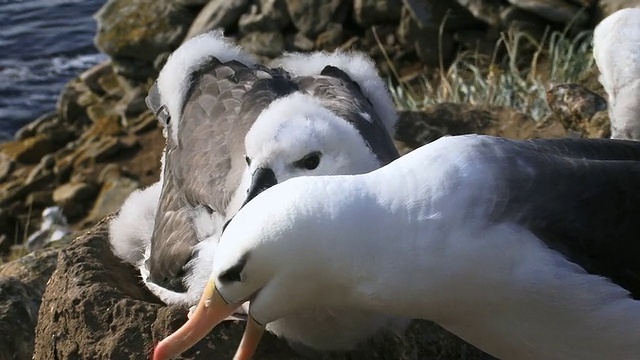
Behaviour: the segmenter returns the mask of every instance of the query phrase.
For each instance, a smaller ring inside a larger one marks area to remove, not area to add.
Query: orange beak
[[[190,318],[182,327],[159,343],[154,350],[153,355],[153,360],[167,360],[179,355],[194,345],[211,331],[216,326],[235,311],[241,305],[237,304],[227,304],[216,289],[212,281],[208,281],[196,310]],[[257,347],[264,329],[250,317],[247,323],[241,343],[234,358],[236,360],[246,360],[251,359]]]

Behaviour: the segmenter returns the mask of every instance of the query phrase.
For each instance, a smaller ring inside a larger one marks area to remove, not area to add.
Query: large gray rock
[[[327,25],[331,22],[336,22],[341,23],[345,18],[349,11],[351,4],[351,0],[285,0],[290,18],[295,27],[303,34],[310,37],[314,37],[326,29]]]
[[[186,35],[185,40],[214,29],[224,29],[236,24],[242,13],[244,13],[250,2],[249,0],[210,0],[199,13],[191,25]]]
[[[272,58],[279,56],[285,50],[284,38],[281,32],[272,31],[270,32],[254,32],[247,34],[241,39],[239,43],[243,48],[252,53],[261,56]]]
[[[589,16],[587,12],[581,11],[582,7],[573,3],[563,0],[507,0],[512,4],[517,7],[531,12],[550,21],[565,24],[574,21],[578,24],[584,24],[589,20]]]
[[[66,183],[56,188],[53,193],[53,201],[63,209],[63,214],[71,220],[75,220],[85,214],[89,210],[87,207],[93,200],[97,191],[95,184],[80,182],[76,183]]]
[[[48,280],[56,267],[57,250],[48,249],[32,253],[19,259],[0,266],[0,350],[0,360],[26,360],[32,358],[35,339],[35,330],[41,298]]]
[[[479,21],[466,9],[456,2],[435,1],[427,0],[402,0],[406,8],[409,12],[419,28],[439,28],[443,25],[445,30],[455,30],[473,27],[478,25]]]
[[[159,54],[174,50],[183,39],[195,15],[185,7],[176,4],[172,1],[144,0],[131,1],[127,0],[109,0],[95,15],[98,29],[95,39],[96,46],[103,52],[111,56],[114,61],[114,67],[117,73],[127,75],[131,77],[141,73],[146,76],[145,68],[151,68],[154,61]],[[119,63],[122,64],[119,68],[115,65]],[[137,78],[145,78],[141,74]]]
[[[26,360],[31,359],[34,343],[34,332],[38,311],[40,294],[31,287],[12,277],[0,277],[0,349],[0,360]]]
[[[290,24],[290,21],[284,0],[260,0],[258,4],[251,5],[249,12],[242,15],[239,20],[238,25],[240,33],[248,33],[256,31],[280,31]]]
[[[375,25],[391,23],[397,23],[400,19],[402,4],[399,0],[354,0],[354,17],[356,22],[364,27]]]
[[[598,0],[597,7],[596,22],[600,21],[606,17],[619,10],[625,8],[640,7],[640,0]]]
[[[492,26],[496,26],[499,25],[499,15],[505,6],[505,2],[502,0],[456,0],[458,4],[464,7],[478,19]]]

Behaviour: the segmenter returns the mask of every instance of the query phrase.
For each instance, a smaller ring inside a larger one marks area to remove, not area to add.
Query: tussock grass
[[[578,81],[583,74],[595,67],[591,49],[592,31],[582,32],[571,38],[564,32],[548,32],[539,43],[524,33],[505,34],[499,39],[491,56],[468,52],[460,54],[446,70],[441,64],[439,71],[431,76],[423,75],[419,80],[418,86],[405,83],[396,79],[396,84],[389,87],[399,110],[418,110],[430,105],[447,102],[511,107],[536,119],[541,119],[550,111],[546,103],[545,94],[551,82],[561,83]],[[505,55],[499,56],[500,51]]]

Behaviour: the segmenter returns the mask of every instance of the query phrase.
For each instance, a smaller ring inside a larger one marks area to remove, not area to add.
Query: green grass
[[[565,32],[547,33],[539,43],[522,33],[510,35],[504,34],[497,43],[493,54],[489,56],[473,53],[461,53],[447,69],[441,68],[434,77],[422,76],[418,85],[402,83],[389,87],[399,110],[419,110],[428,106],[445,102],[511,107],[536,119],[541,119],[550,111],[545,100],[545,93],[551,82],[564,83],[578,81],[583,74],[596,66],[591,51],[592,32],[583,32],[572,38],[568,37]],[[498,52],[503,52],[503,56],[498,56]]]

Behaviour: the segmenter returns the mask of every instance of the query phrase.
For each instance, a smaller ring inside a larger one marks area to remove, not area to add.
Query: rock
[[[258,32],[265,31],[279,31],[289,25],[290,21],[284,0],[260,0],[259,5],[252,5],[250,8],[250,12],[242,15],[239,20],[238,25],[240,33],[244,34],[249,33],[254,31]]]
[[[416,3],[413,11],[406,7],[402,9],[401,21],[398,30],[398,39],[400,43],[413,48],[421,61],[426,65],[434,67],[440,66],[441,58],[444,66],[453,58],[456,45],[454,41],[452,33],[445,31],[441,32],[439,26],[432,26],[436,22],[427,21],[427,14],[431,14],[426,6],[417,6]],[[423,20],[415,20],[418,16]],[[418,0],[408,0],[417,2]]]
[[[464,7],[477,19],[491,26],[499,26],[499,15],[505,5],[503,0],[456,0],[458,4]]]
[[[261,56],[272,58],[279,56],[284,50],[284,39],[281,32],[253,32],[248,34],[247,34],[240,40],[239,45],[251,53]]]
[[[56,267],[59,249],[53,249],[49,248],[32,252],[20,258],[0,266],[0,277],[12,277],[18,279],[27,286],[31,287],[42,295],[45,291],[46,285],[51,275],[54,271]]]
[[[554,114],[545,120],[548,121],[557,121],[561,123],[567,131],[575,132],[580,137],[610,137],[610,124],[608,115],[603,113],[607,108],[607,102],[603,97],[588,89],[580,85],[571,83],[565,84],[552,84],[546,94],[547,103]],[[601,116],[596,116],[599,112]]]
[[[177,0],[174,2],[180,5],[191,7],[196,7],[203,6],[211,1],[209,0]]]
[[[112,216],[106,218],[83,236],[77,239],[59,253],[57,269],[52,275],[42,300],[36,332],[34,360],[78,358],[138,359],[144,356],[152,345],[178,328],[186,319],[186,310],[173,306],[164,306],[143,287],[134,268],[122,262],[112,254],[108,239],[108,222]],[[424,321],[413,321],[404,337],[391,334],[374,339],[360,350],[348,353],[330,353],[316,358],[341,360],[390,359],[464,358],[474,360],[491,358],[431,323]],[[184,359],[205,358],[232,358],[242,336],[244,323],[227,320],[179,358]],[[284,359],[300,360],[304,358],[287,347],[286,342],[266,333],[257,350],[255,358],[267,360]]]
[[[21,140],[12,141],[0,144],[0,151],[6,156],[20,163],[33,164],[38,162],[43,156],[56,150],[62,145],[56,144],[53,140],[43,135],[36,135],[38,136],[31,137]]]
[[[50,179],[53,180],[55,176],[53,172],[56,162],[55,157],[50,154],[46,154],[41,160],[38,165],[35,166],[29,173],[25,181],[26,185],[32,183],[37,179],[46,175],[49,174],[51,175]]]
[[[586,12],[581,12],[581,7],[563,0],[507,0],[512,4],[517,7],[531,12],[550,21],[565,24],[573,21],[577,24],[585,24],[589,19],[589,18]]]
[[[351,6],[351,1],[347,0],[285,0],[289,16],[296,29],[306,36],[313,38],[318,34],[323,31],[330,22],[339,23],[343,22]]]
[[[3,351],[0,354],[0,359],[5,360],[26,360],[31,359],[34,346],[34,331],[37,319],[41,293],[37,291],[32,287],[25,284],[13,277],[0,277],[0,347]]]
[[[64,184],[56,188],[53,193],[53,201],[62,208],[64,216],[65,216],[70,220],[77,219],[85,214],[88,210],[87,205],[91,203],[95,196],[96,192],[96,186],[92,184],[80,182],[81,183],[70,183]]]
[[[456,2],[433,1],[429,0],[402,0],[405,7],[409,12],[419,28],[440,28],[444,20],[444,30],[455,30],[468,28],[478,26],[478,21],[468,10],[461,6]]]
[[[95,15],[97,23],[97,33],[95,39],[96,46],[103,52],[111,56],[114,62],[114,68],[118,74],[135,75],[134,79],[142,77],[139,73],[151,67],[154,60],[159,54],[175,49],[183,39],[195,15],[187,9],[170,1],[144,0],[131,1],[125,0],[108,0]],[[117,68],[116,63],[121,65]]]
[[[103,176],[102,182],[102,186],[99,193],[87,218],[88,222],[97,222],[105,216],[118,210],[126,199],[132,192],[140,187],[139,182],[133,179],[122,176],[119,176],[119,171],[117,171],[117,164],[113,167],[107,167],[103,170],[103,174],[107,173],[115,168],[116,175]]]
[[[533,13],[514,6],[507,7],[501,12],[500,17],[502,23],[505,30],[513,34],[522,33],[528,34],[530,36],[534,39],[542,39],[546,31],[547,25],[546,27],[544,19]],[[538,50],[537,46],[532,43],[529,44],[525,43],[521,43],[526,47],[531,49],[528,50],[534,51]]]
[[[354,18],[358,24],[364,27],[368,27],[374,25],[378,25],[392,23],[397,23],[400,19],[400,17],[402,6],[401,2],[396,0],[354,0]]]
[[[3,255],[8,253],[15,240],[19,238],[19,225],[16,218],[4,207],[0,207],[0,254]]]
[[[112,66],[116,75],[117,75],[118,85],[125,88],[134,87],[140,83],[145,81],[149,78],[157,76],[158,70],[154,65],[156,60],[150,62],[144,60],[120,57],[120,58],[112,58]],[[165,53],[161,52],[157,55],[160,56]]]
[[[301,52],[312,51],[314,48],[314,42],[303,34],[298,32],[293,36],[289,36],[285,38],[285,45],[287,50],[292,51],[303,51]]]
[[[100,79],[113,73],[110,61],[105,61],[88,69],[81,73],[79,77],[82,82],[94,93],[100,95],[104,95],[106,92],[100,83]]]
[[[18,140],[23,140],[29,137],[33,137],[40,132],[39,130],[43,125],[48,123],[57,121],[58,117],[56,112],[50,112],[44,114],[33,121],[25,125],[16,132],[15,139]]]
[[[34,191],[27,195],[25,202],[27,206],[38,209],[41,208],[45,208],[54,204],[53,199],[53,192],[49,190],[42,190],[38,191]]]
[[[134,134],[139,135],[146,132],[157,128],[159,124],[158,120],[157,120],[153,114],[149,111],[143,115],[138,117],[137,120],[132,127],[131,130]]]
[[[437,66],[448,64],[453,58],[455,54],[456,46],[454,40],[453,34],[449,32],[444,32],[440,33],[440,30],[436,28],[415,28],[412,32],[416,37],[414,41],[415,46],[415,50],[420,60],[427,65],[436,67]]]
[[[78,77],[66,83],[61,93],[58,98],[56,105],[56,113],[61,117],[62,121],[68,124],[80,124],[88,122],[87,116],[83,106],[78,103],[78,99],[82,93],[90,93],[89,89]]]
[[[250,2],[249,0],[210,0],[203,8],[192,23],[186,35],[185,40],[214,29],[224,29],[236,24],[241,15],[247,9]]]
[[[25,185],[23,179],[12,179],[14,180],[3,182],[0,186],[0,206],[6,206],[10,204],[15,201],[20,199],[27,195],[28,192],[32,190],[31,187],[33,186]]]
[[[123,110],[122,112],[126,119],[134,118],[142,113],[148,109],[145,102],[145,98],[148,92],[140,86],[130,91],[123,97],[121,101]]]
[[[546,128],[541,127],[531,118],[512,109],[508,108],[465,104],[443,103],[429,107],[423,111],[401,111],[396,130],[395,139],[399,141],[404,153],[437,139],[445,135],[458,135],[474,133],[505,137],[515,139],[524,139],[544,137],[564,137],[565,133],[562,127],[551,126]]]
[[[335,23],[330,23],[323,32],[318,35],[315,42],[315,47],[318,49],[322,49],[328,51],[332,51],[336,49],[342,43],[343,37],[343,28],[341,24]]]
[[[640,0],[597,0],[597,10],[595,20],[596,24],[613,13],[621,9],[625,8],[640,7]]]
[[[115,97],[120,98],[124,95],[124,90],[120,83],[116,74],[113,68],[113,63],[111,62],[107,72],[105,69],[105,73],[100,76],[96,81],[103,91],[107,94]]]
[[[15,168],[15,162],[11,157],[6,154],[2,152],[0,152],[0,182],[2,182],[6,180]]]

